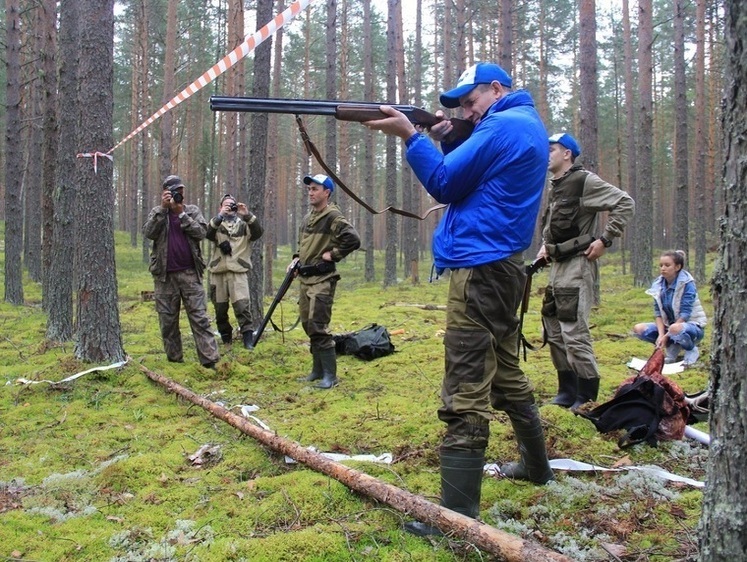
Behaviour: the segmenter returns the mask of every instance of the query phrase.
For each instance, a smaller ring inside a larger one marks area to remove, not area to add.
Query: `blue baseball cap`
[[[328,189],[332,192],[334,192],[335,186],[334,182],[327,176],[323,174],[317,174],[313,176],[309,175],[305,176],[303,180],[304,184],[308,185],[313,182],[323,186],[326,189]]]
[[[449,108],[455,108],[459,107],[459,98],[469,93],[479,84],[489,84],[496,81],[508,88],[512,88],[512,79],[504,69],[497,64],[491,63],[479,62],[465,70],[460,77],[455,88],[440,95],[440,101],[443,106]]]
[[[560,133],[552,135],[549,139],[550,144],[556,143],[561,145],[565,148],[571,151],[572,155],[576,158],[580,155],[581,151],[580,145],[578,143],[570,134],[566,133]]]

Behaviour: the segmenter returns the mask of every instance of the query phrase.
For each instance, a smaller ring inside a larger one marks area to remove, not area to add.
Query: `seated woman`
[[[683,359],[684,366],[691,366],[696,363],[700,355],[697,345],[703,338],[707,318],[699,299],[695,282],[691,274],[684,269],[685,254],[682,250],[664,252],[660,258],[660,275],[646,292],[654,298],[654,309],[655,323],[638,323],[633,327],[634,336],[666,349],[666,362],[671,363],[676,361],[681,350],[685,351]]]

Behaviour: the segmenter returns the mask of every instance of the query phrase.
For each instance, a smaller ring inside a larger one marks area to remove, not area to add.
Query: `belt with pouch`
[[[559,262],[574,257],[587,249],[596,239],[590,234],[585,234],[557,244],[546,243],[545,248],[548,255],[555,261]]]
[[[322,275],[336,271],[336,264],[332,261],[322,261],[316,264],[306,265],[299,266],[298,273],[301,277],[307,277],[319,275]]]

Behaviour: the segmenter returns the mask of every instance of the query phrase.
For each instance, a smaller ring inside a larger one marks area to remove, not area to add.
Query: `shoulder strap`
[[[381,214],[388,211],[403,216],[420,220],[424,220],[431,212],[445,208],[445,204],[438,204],[428,209],[422,216],[415,213],[390,206],[378,211],[370,206],[347,187],[344,183],[327,164],[323,160],[320,153],[311,140],[299,115],[295,115],[300,134],[308,153],[313,156],[325,171],[345,193],[372,214]]]

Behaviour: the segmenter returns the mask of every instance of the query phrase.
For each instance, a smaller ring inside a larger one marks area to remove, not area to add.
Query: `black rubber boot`
[[[579,378],[578,383],[578,395],[576,400],[570,409],[575,409],[588,402],[597,400],[599,387],[599,378],[589,379],[585,379]]]
[[[578,392],[578,377],[574,371],[558,371],[558,391],[551,403],[557,405],[568,408],[574,404],[576,400]]]
[[[317,350],[312,350],[312,354],[313,362],[312,370],[307,376],[303,377],[299,377],[297,380],[300,382],[309,382],[317,380],[322,379],[323,375],[323,371],[321,363],[319,354]]]
[[[539,416],[539,411],[536,404],[527,402],[513,403],[505,409],[511,421],[518,444],[521,461],[509,463],[500,467],[500,472],[505,476],[510,478],[530,481],[537,484],[544,484],[553,479],[554,475],[548,461],[547,457],[544,433]]]
[[[221,333],[221,339],[224,344],[231,344],[232,342],[232,333],[228,332],[230,333]]]
[[[254,331],[250,330],[242,332],[243,345],[246,349],[250,350],[254,348]]]
[[[316,383],[315,388],[324,389],[330,389],[336,386],[339,382],[337,378],[336,349],[332,346],[331,348],[323,349],[318,351],[319,359],[323,374],[322,380],[317,385]]]
[[[477,518],[479,514],[482,478],[485,461],[485,449],[470,450],[450,449],[442,449],[440,453],[441,470],[441,505],[463,515],[473,518]],[[443,534],[437,527],[418,521],[413,521],[404,524],[404,529],[408,532],[420,536],[439,535]]]

